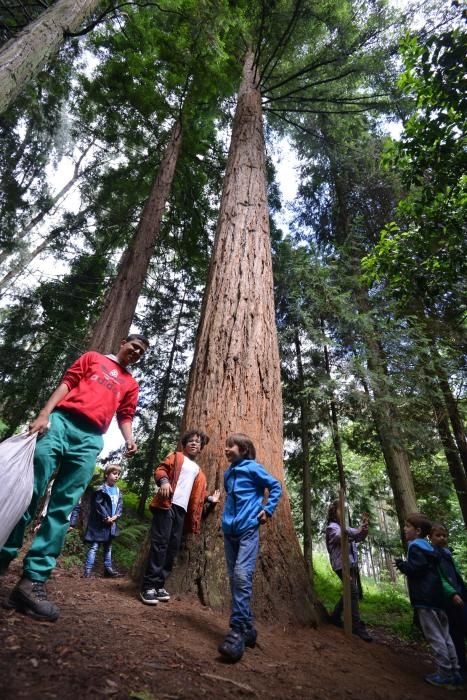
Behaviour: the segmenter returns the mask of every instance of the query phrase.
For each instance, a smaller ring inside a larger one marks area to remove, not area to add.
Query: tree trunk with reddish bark
[[[93,329],[88,348],[104,353],[114,352],[119,346],[121,341],[128,335],[138,301],[154,249],[155,244],[159,236],[163,214],[171,189],[176,166],[181,146],[182,130],[178,120],[174,126],[149,197],[144,207],[138,227],[130,244],[122,256],[117,276],[105,299],[102,312]]]
[[[225,440],[230,433],[243,432],[249,435],[257,449],[257,459],[283,484],[284,492],[274,516],[261,530],[261,545],[255,577],[253,603],[255,614],[275,620],[289,618],[308,623],[316,623],[317,616],[312,592],[292,520],[288,496],[284,485],[282,404],[279,357],[275,322],[261,102],[261,96],[254,79],[253,56],[249,53],[246,60],[238,100],[220,208],[218,225],[187,394],[183,423],[184,428],[199,427],[212,439],[201,455],[200,464],[206,475],[210,492],[223,484],[223,474],[227,466],[224,454]],[[200,536],[189,536],[170,580],[170,589],[181,592],[197,592],[203,603],[227,612],[230,602],[220,523],[223,504],[222,501],[205,520]]]

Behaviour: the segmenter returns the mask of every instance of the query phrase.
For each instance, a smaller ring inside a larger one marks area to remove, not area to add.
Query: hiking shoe
[[[114,578],[123,576],[124,575],[118,572],[114,569],[110,567],[105,567],[104,570],[104,577],[109,577]]]
[[[358,626],[354,628],[353,627],[352,633],[357,636],[364,641],[368,642],[372,642],[372,637],[371,637],[363,624],[362,624]]]
[[[244,637],[245,647],[254,648],[256,644],[257,638],[257,630],[253,627],[249,627],[251,628],[246,628],[244,632]]]
[[[85,569],[83,573],[83,577],[86,578],[91,578],[92,574],[91,570],[87,569]]]
[[[165,588],[160,588],[156,590],[156,597],[158,601],[162,601],[165,602],[169,601],[171,596]]]
[[[59,609],[54,603],[48,600],[44,582],[38,581],[32,581],[23,577],[18,583],[12,591],[8,600],[8,606],[26,614],[34,619],[54,622],[59,616]]]
[[[434,686],[448,688],[453,687],[453,677],[451,676],[439,672],[431,674],[424,677],[424,680],[428,683]]]
[[[148,605],[158,605],[157,592],[153,587],[152,589],[146,589],[140,592],[140,598],[142,602]]]
[[[219,653],[225,658],[234,662],[238,661],[242,658],[245,648],[245,639],[243,631],[236,629],[231,629],[218,649]]]

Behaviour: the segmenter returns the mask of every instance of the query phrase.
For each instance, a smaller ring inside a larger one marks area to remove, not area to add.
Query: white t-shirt
[[[172,504],[178,505],[186,511],[195,479],[198,475],[200,470],[199,466],[192,460],[185,456],[172,500]]]

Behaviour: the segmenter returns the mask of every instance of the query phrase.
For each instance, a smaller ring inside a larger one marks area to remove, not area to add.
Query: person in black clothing
[[[467,588],[451,552],[447,547],[448,537],[448,530],[441,523],[434,523],[431,530],[430,539],[433,546],[440,556],[440,570],[444,591],[448,601],[446,608],[449,624],[449,631],[457,653],[461,673],[465,681],[466,675],[466,653],[465,638],[467,634]]]
[[[414,513],[406,517],[404,532],[408,545],[407,561],[396,559],[395,564],[402,573],[407,576],[410,601],[416,611],[423,634],[432,649],[438,668],[436,673],[425,676],[425,681],[435,686],[449,688],[460,687],[463,682],[459,669],[455,647],[449,634],[449,626],[447,616],[444,610],[444,596],[441,578],[439,571],[440,556],[426,538],[431,533],[431,522],[424,514]]]

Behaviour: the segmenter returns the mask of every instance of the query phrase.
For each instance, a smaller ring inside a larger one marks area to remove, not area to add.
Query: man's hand
[[[29,425],[29,435],[36,433],[40,435],[44,434],[48,430],[49,424],[49,415],[40,413]]]
[[[166,482],[160,486],[160,493],[163,498],[170,498],[170,496],[172,492],[172,488],[170,485],[170,483]]]
[[[129,457],[133,455],[137,452],[137,446],[134,440],[130,439],[126,441],[126,449],[124,453],[124,457]]]
[[[457,594],[456,593],[453,597],[452,595],[452,603],[458,607],[464,607],[464,602],[461,596]]]
[[[213,503],[218,503],[220,499],[220,490],[218,489],[216,489],[213,493],[210,498],[210,502]]]
[[[261,510],[257,517],[260,523],[261,524],[265,524],[267,521],[268,517],[264,509],[262,510]]]

